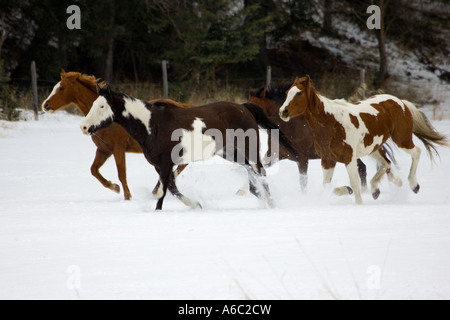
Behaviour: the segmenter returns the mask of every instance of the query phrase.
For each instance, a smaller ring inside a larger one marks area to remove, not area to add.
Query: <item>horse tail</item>
[[[384,152],[389,160],[396,166],[398,166],[398,164],[397,160],[395,156],[393,147],[391,143],[389,143],[389,139],[382,147],[383,152]]]
[[[280,128],[268,118],[261,107],[255,104],[251,103],[246,103],[242,104],[253,116],[257,122],[260,127],[267,130],[279,130],[279,141],[284,148],[298,159],[299,158],[298,153],[293,147],[286,135],[282,132]]]
[[[414,104],[408,101],[402,100],[405,105],[411,112],[413,116],[414,123],[413,132],[424,144],[428,152],[431,159],[433,160],[433,153],[439,155],[437,150],[436,145],[447,147],[450,147],[449,141],[447,136],[437,131],[432,125],[429,120],[424,113],[419,110]]]

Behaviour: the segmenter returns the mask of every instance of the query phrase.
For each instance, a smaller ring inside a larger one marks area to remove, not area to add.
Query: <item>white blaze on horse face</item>
[[[289,91],[287,95],[286,101],[284,103],[281,107],[280,110],[280,116],[284,121],[288,121],[290,120],[290,116],[288,117],[284,116],[284,112],[285,110],[290,104],[294,99],[301,91],[297,86],[293,86]]]
[[[114,118],[114,114],[112,110],[105,97],[99,96],[94,102],[90,111],[83,122],[81,126],[82,130],[85,134],[89,134],[88,130],[93,126],[96,127],[100,125],[104,121]]]
[[[47,105],[48,100],[50,100],[56,93],[59,88],[60,88],[61,82],[58,82],[54,87],[52,91],[45,101],[41,104],[43,111],[48,113],[52,113],[55,111],[53,110],[46,110],[45,107],[46,103]]]
[[[151,132],[150,126],[151,112],[146,106],[144,102],[143,101],[129,98],[125,98],[125,109],[123,112],[123,116],[127,118],[131,116],[136,119],[142,122],[142,123],[146,128],[149,135]]]

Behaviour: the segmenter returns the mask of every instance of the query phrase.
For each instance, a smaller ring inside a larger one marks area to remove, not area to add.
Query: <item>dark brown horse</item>
[[[116,193],[120,193],[120,187],[104,178],[99,171],[106,161],[113,155],[115,160],[119,179],[122,185],[124,194],[124,199],[129,201],[132,197],[127,183],[126,162],[126,153],[142,153],[140,146],[124,129],[117,124],[114,124],[107,128],[100,130],[91,138],[97,147],[96,155],[91,168],[92,175],[106,188],[110,189]],[[94,101],[98,98],[97,89],[97,85],[104,86],[98,79],[93,76],[86,75],[76,72],[65,72],[64,69],[61,73],[61,81],[54,86],[53,90],[46,100],[42,103],[42,107],[45,112],[50,113],[64,109],[71,105],[76,105],[84,116],[88,114]],[[171,100],[166,100],[179,107],[192,107],[191,105],[181,104]],[[177,170],[176,174],[180,174],[186,166],[180,166]],[[159,182],[153,192],[155,195],[159,187]]]
[[[280,108],[286,99],[286,93],[292,86],[292,84],[283,84],[277,87],[272,87],[268,89],[264,88],[257,90],[250,90],[250,97],[249,102],[254,103],[260,106],[271,121],[278,125],[280,129],[287,137],[290,143],[295,150],[298,156],[294,155],[281,146],[279,150],[281,154],[273,156],[270,148],[272,144],[269,139],[269,149],[265,158],[279,160],[287,159],[296,162],[298,166],[300,174],[300,183],[302,191],[306,191],[307,184],[308,160],[320,159],[315,149],[313,136],[311,130],[303,116],[297,117],[288,122],[281,120],[279,116],[279,112]],[[367,174],[365,164],[360,160],[358,160],[358,169],[361,180],[362,189],[367,189]],[[324,185],[331,182],[330,176],[324,175]],[[322,166],[327,166],[323,160]],[[263,161],[267,163],[271,161]]]
[[[265,171],[259,156],[260,141],[258,128],[260,123],[270,128],[277,127],[268,120],[258,106],[251,104],[242,105],[225,102],[220,102],[204,106],[183,109],[166,102],[148,103],[111,90],[107,87],[99,89],[99,97],[93,104],[92,108],[80,127],[85,134],[92,134],[115,123],[121,125],[140,145],[148,162],[155,167],[159,175],[162,186],[162,192],[158,194],[157,210],[161,210],[165,196],[168,190],[188,206],[193,208],[202,207],[199,203],[188,199],[178,191],[172,170],[173,166],[207,159],[215,155],[219,155],[231,161],[241,164],[247,169],[251,182],[252,193],[266,202],[271,208],[273,204],[265,177]],[[284,136],[280,135],[280,141]]]

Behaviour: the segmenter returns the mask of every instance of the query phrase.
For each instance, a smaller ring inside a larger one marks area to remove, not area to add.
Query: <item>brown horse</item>
[[[249,102],[254,103],[260,106],[271,121],[278,125],[280,129],[288,138],[291,144],[295,150],[298,156],[293,155],[281,146],[279,150],[279,155],[272,156],[270,136],[269,137],[269,149],[265,159],[272,159],[281,160],[288,159],[297,163],[300,174],[300,183],[302,191],[306,193],[308,164],[309,160],[320,159],[315,149],[313,136],[304,116],[297,117],[288,122],[282,121],[279,116],[279,110],[286,99],[286,93],[292,86],[292,84],[283,84],[277,87],[272,87],[268,89],[264,88],[255,91],[251,89]],[[362,161],[358,159],[358,168],[363,190],[367,188],[367,178],[366,166]],[[325,175],[324,178],[328,179],[324,184],[331,183],[330,177]],[[324,161],[321,166],[327,166]],[[270,161],[264,161],[266,164]]]
[[[243,165],[248,171],[252,187],[252,193],[272,207],[273,203],[265,177],[265,170],[260,160],[259,151],[260,146],[259,133],[259,125],[272,129],[277,127],[264,114],[258,106],[251,104],[242,105],[226,102],[220,102],[204,106],[183,109],[166,102],[148,103],[111,90],[107,87],[99,89],[99,97],[93,104],[92,108],[80,127],[85,134],[92,134],[115,123],[119,124],[138,141],[148,162],[154,166],[159,174],[163,190],[158,196],[157,210],[161,210],[167,189],[189,207],[196,208],[201,206],[198,202],[192,201],[178,191],[172,169],[174,165],[186,164],[207,159],[215,155],[221,156],[230,161]],[[280,140],[289,149],[289,143],[284,140],[284,136],[280,134]]]
[[[400,186],[402,181],[393,175],[390,169],[390,163],[381,148],[390,137],[403,150],[412,156],[412,164],[409,176],[409,183],[412,190],[417,194],[420,189],[416,176],[417,167],[420,159],[421,151],[413,142],[413,134],[417,136],[424,144],[432,159],[433,156],[432,150],[436,151],[436,145],[449,146],[447,137],[435,130],[425,116],[411,103],[390,95],[379,95],[366,100],[352,104],[341,100],[337,101],[328,99],[317,92],[311,84],[310,77],[297,78],[294,84],[288,92],[287,97],[279,112],[281,118],[286,122],[298,116],[303,115],[313,135],[317,153],[328,163],[340,162],[346,165],[357,204],[361,204],[362,200],[359,183],[357,177],[357,159],[364,156],[370,155],[376,160],[380,169],[371,181],[372,195],[376,200],[380,194],[379,183],[384,174],[388,174],[389,179]]]
[[[108,128],[99,131],[91,137],[97,148],[95,159],[91,167],[91,174],[106,188],[110,189],[116,193],[120,193],[120,186],[109,181],[104,178],[99,171],[109,157],[113,154],[115,160],[119,179],[122,185],[124,194],[124,199],[129,201],[132,197],[127,183],[126,164],[126,153],[142,153],[140,146],[124,129],[117,124],[114,124]],[[71,105],[76,105],[84,116],[88,114],[94,101],[98,98],[97,85],[104,86],[97,78],[76,72],[66,72],[62,69],[61,76],[61,81],[54,86],[53,90],[46,100],[42,103],[42,107],[45,112],[50,113],[66,108]],[[180,104],[171,100],[165,100],[179,107],[191,107],[191,105]],[[179,166],[177,170],[176,174],[180,174],[186,166]],[[159,182],[153,192],[155,195],[159,187]]]

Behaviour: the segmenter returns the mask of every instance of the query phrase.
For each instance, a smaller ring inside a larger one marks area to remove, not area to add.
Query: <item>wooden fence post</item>
[[[272,70],[271,66],[267,66],[266,75],[266,87],[269,88],[272,82]]]
[[[164,99],[168,99],[169,97],[168,79],[167,66],[168,62],[167,60],[163,60],[162,63],[162,67],[163,85],[163,95]]]
[[[35,118],[35,121],[38,121],[38,111],[39,107],[38,94],[37,80],[36,65],[35,61],[32,61],[31,64],[31,76],[32,82],[33,102],[33,106]]]
[[[365,100],[366,94],[366,78],[365,80],[366,75],[366,71],[363,67],[360,72],[360,95],[361,100]]]

